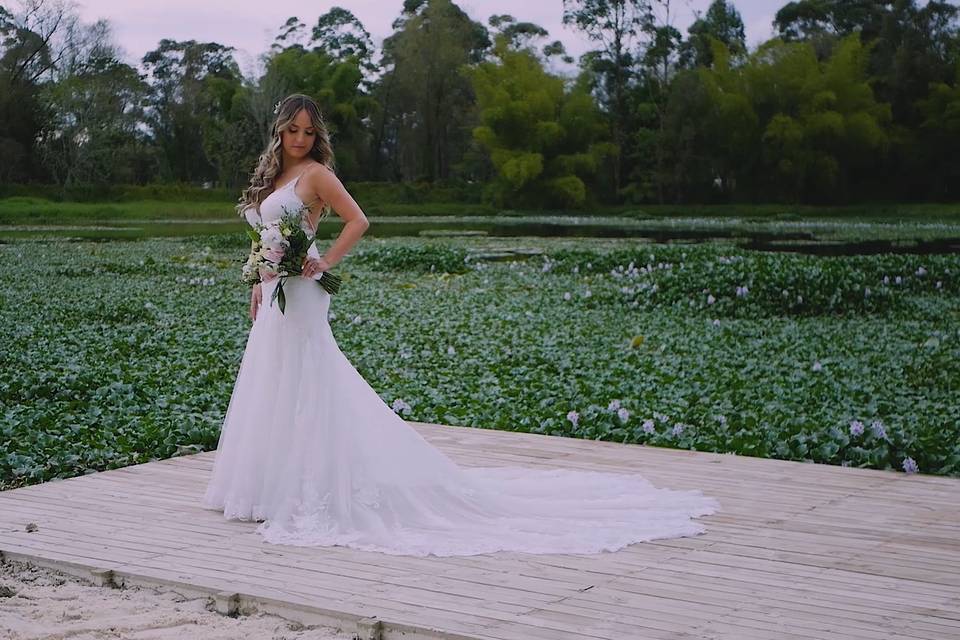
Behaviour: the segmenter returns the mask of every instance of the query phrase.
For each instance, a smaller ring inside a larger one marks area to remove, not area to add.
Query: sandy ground
[[[350,640],[355,634],[325,627],[307,626],[263,613],[233,618],[219,614],[214,610],[212,599],[186,597],[172,590],[135,587],[119,589],[96,586],[91,582],[55,571],[7,559],[0,564],[0,638],[7,640],[96,640],[120,638],[134,640],[260,640]]]

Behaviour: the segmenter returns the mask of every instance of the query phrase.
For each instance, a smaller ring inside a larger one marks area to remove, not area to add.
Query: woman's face
[[[306,156],[315,144],[317,132],[313,125],[308,113],[305,109],[300,109],[295,115],[293,121],[289,124],[287,129],[281,131],[281,140],[283,149],[287,156],[294,160],[298,160]]]

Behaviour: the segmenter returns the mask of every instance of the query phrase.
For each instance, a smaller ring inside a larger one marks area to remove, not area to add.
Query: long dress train
[[[342,545],[364,550],[405,555],[471,555],[505,550],[533,553],[593,553],[616,550],[635,542],[701,534],[706,528],[691,518],[717,512],[719,502],[697,490],[658,489],[640,475],[565,469],[539,469],[519,467],[461,467],[428,442],[389,407],[354,368],[337,345],[327,319],[331,296],[315,283],[296,275],[285,280],[286,304],[284,315],[269,301],[277,280],[263,282],[263,303],[252,326],[222,427],[212,473],[201,504],[223,512],[225,518],[263,521],[255,530],[269,543],[314,546]],[[302,204],[294,189],[299,178],[273,192],[259,207],[264,222],[280,216],[283,205],[298,207]]]

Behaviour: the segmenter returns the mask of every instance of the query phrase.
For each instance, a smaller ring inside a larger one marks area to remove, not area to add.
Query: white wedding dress
[[[285,280],[285,315],[269,302],[277,280],[262,283],[263,301],[249,335],[222,427],[211,477],[201,503],[231,519],[264,521],[255,530],[269,543],[309,546],[342,545],[358,549],[405,555],[474,555],[502,550],[535,553],[593,553],[616,550],[634,542],[697,535],[706,529],[691,518],[716,512],[720,503],[696,490],[661,490],[639,475],[574,470],[515,467],[461,467],[425,440],[381,399],[339,349],[327,320],[330,295],[316,283],[296,275]],[[280,217],[283,206],[296,209],[303,204],[295,192],[297,178],[270,194],[259,209],[264,223]],[[255,225],[258,214],[248,209],[247,221]],[[320,256],[314,245],[310,255]]]

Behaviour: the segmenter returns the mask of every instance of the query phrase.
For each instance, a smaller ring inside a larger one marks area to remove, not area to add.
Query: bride
[[[278,280],[265,273],[251,293],[250,314],[253,322],[222,426],[212,472],[201,504],[222,512],[227,519],[260,521],[256,531],[269,543],[312,546],[339,545],[391,554],[444,556],[482,554],[501,550],[534,553],[593,553],[616,550],[634,542],[697,535],[706,529],[691,518],[716,512],[720,503],[696,490],[659,489],[639,475],[552,468],[502,467],[461,467],[421,437],[380,398],[340,351],[327,320],[331,294],[312,280],[336,265],[370,225],[364,214],[331,169],[334,155],[318,105],[308,96],[295,93],[278,103],[271,139],[237,208],[251,225],[278,219],[286,211],[304,208],[304,228],[312,236],[321,217],[332,209],[346,221],[342,232],[322,256],[314,243],[304,263],[304,275],[287,277],[285,312],[268,301]]]

